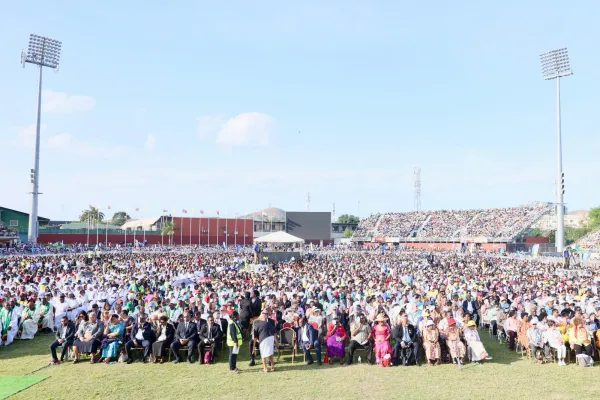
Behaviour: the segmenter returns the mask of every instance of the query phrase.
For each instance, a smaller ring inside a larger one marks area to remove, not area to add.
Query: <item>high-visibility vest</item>
[[[236,322],[233,321],[232,320],[228,326],[227,333],[227,345],[231,347],[235,346],[236,344],[231,338],[230,332],[230,328],[231,324],[233,324],[235,328],[234,328],[236,332],[237,345],[241,346],[243,342],[242,339],[242,335],[241,330],[239,326]]]

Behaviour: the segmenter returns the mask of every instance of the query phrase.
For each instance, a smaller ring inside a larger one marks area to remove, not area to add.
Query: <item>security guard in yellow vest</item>
[[[227,344],[229,347],[229,368],[232,373],[239,373],[239,370],[236,365],[238,355],[243,342],[242,337],[242,332],[241,328],[239,324],[239,313],[235,310],[231,315],[231,319],[228,326],[227,333]]]

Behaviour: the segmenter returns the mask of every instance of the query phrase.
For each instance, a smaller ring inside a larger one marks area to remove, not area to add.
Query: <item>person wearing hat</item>
[[[439,332],[437,329],[433,320],[428,320],[425,324],[425,330],[423,333],[423,345],[428,365],[433,366],[432,361],[436,360],[435,361],[435,365],[440,365],[441,359],[441,348],[439,342]]]
[[[542,333],[538,327],[539,322],[537,317],[533,317],[530,322],[530,327],[527,331],[527,335],[529,342],[529,348],[531,357],[535,357],[537,362],[541,363],[543,362],[544,348],[543,338]]]
[[[465,347],[461,339],[461,332],[457,325],[455,318],[448,318],[448,327],[446,331],[446,344],[450,353],[452,360],[461,365],[463,359],[465,355]]]
[[[491,360],[480,339],[479,334],[477,330],[477,324],[472,320],[467,322],[466,328],[464,332],[464,336],[466,341],[468,345],[469,357],[470,360],[477,363],[487,359],[487,360]]]
[[[374,339],[375,343],[375,350],[376,364],[383,367],[383,360],[386,356],[390,357],[392,352],[390,340],[391,338],[391,329],[387,323],[388,319],[383,313],[379,313],[375,319],[375,325],[372,330],[372,335]]]

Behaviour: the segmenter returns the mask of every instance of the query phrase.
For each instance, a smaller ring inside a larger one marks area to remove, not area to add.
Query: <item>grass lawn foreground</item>
[[[185,399],[312,399],[425,399],[588,399],[600,397],[600,367],[582,368],[575,365],[560,368],[557,364],[537,365],[487,337],[487,332],[481,332],[487,351],[495,358],[484,365],[465,364],[463,369],[448,364],[437,367],[414,367],[380,368],[363,364],[349,367],[331,366],[305,366],[300,355],[292,365],[290,354],[283,355],[275,373],[263,374],[261,366],[248,367],[247,349],[243,347],[238,365],[243,372],[239,375],[228,373],[227,352],[222,352],[216,365],[210,366],[186,363],[175,365],[132,364],[92,365],[85,360],[77,365],[66,363],[57,367],[45,367],[50,361],[49,346],[53,339],[52,335],[40,336],[31,341],[17,341],[8,347],[0,347],[0,376],[18,376],[30,374],[49,377],[43,381],[10,397],[16,399],[160,399],[170,398]]]

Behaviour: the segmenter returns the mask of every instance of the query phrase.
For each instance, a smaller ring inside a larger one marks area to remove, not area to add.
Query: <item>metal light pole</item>
[[[28,241],[36,244],[38,235],[38,202],[39,188],[39,163],[40,141],[41,106],[42,86],[42,71],[43,67],[47,67],[58,70],[61,50],[61,42],[49,38],[31,34],[27,53],[22,52],[21,57],[21,62],[24,68],[26,63],[37,65],[39,69],[38,84],[37,113],[36,120],[36,131],[34,161],[33,169],[31,171],[32,194],[31,209],[28,230]]]
[[[566,77],[572,75],[567,48],[562,48],[539,55],[542,67],[542,75],[545,80],[551,80],[556,79],[557,89],[557,158],[556,201],[557,213],[556,246],[556,251],[563,253],[565,241],[564,222],[564,203],[563,199],[564,193],[564,174],[562,170],[562,150],[561,127],[560,85],[560,78]]]

